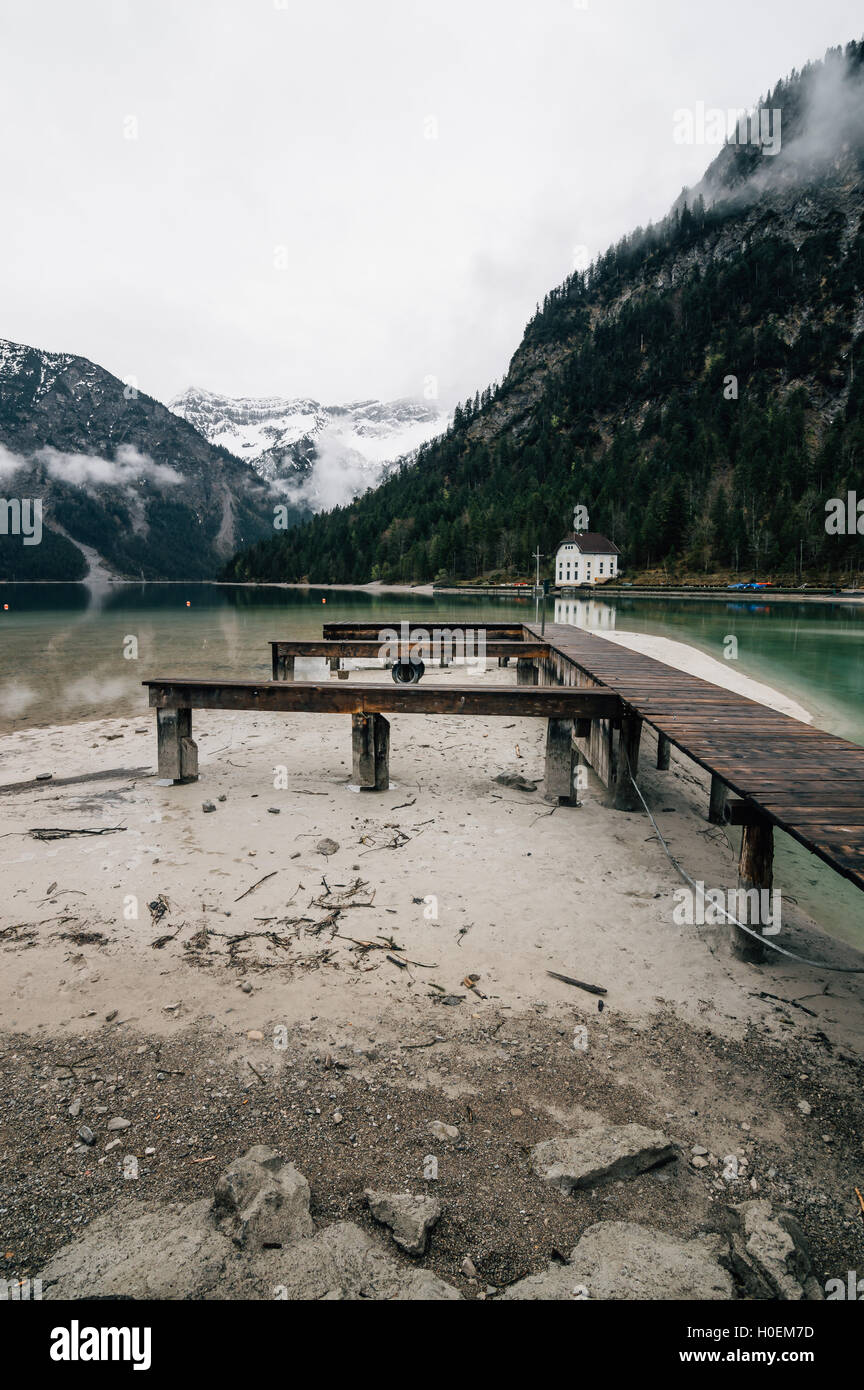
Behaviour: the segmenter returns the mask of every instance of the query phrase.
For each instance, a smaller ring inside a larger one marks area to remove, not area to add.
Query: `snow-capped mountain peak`
[[[192,424],[209,442],[220,445],[252,465],[263,478],[304,494],[303,499],[314,511],[340,504],[381,482],[396,462],[445,430],[448,420],[435,403],[406,399],[387,402],[370,399],[329,406],[308,398],[256,397],[230,397],[191,387],[170,401],[169,408]]]

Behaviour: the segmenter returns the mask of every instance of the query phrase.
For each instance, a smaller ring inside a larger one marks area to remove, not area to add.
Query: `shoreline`
[[[176,580],[111,578],[97,581],[41,580],[0,580],[0,584],[10,587],[67,587],[74,584],[86,589],[108,590],[112,588],[154,586],[188,587],[193,584],[211,587],[246,589],[282,589],[296,591],[316,591],[362,593],[378,596],[401,594],[430,598],[501,598],[529,603],[534,597],[532,585],[526,585],[523,591],[495,586],[459,587],[436,587],[432,582],[421,584],[386,584],[376,581],[360,584],[308,583],[282,581],[226,581],[213,579]],[[611,599],[647,599],[732,602],[746,605],[790,602],[859,605],[864,604],[864,592],[857,590],[835,593],[823,593],[783,591],[742,592],[709,590],[704,592],[687,589],[647,589],[634,586],[630,589],[609,589],[605,596]],[[563,590],[550,589],[549,599],[570,599],[595,600],[604,598],[604,586]]]
[[[0,734],[0,749],[7,775],[15,778],[0,785],[0,815],[15,799],[23,783],[31,791],[27,770],[52,764],[52,777],[36,788],[42,800],[77,799],[76,790],[65,790],[70,781],[85,786],[91,779],[121,782],[132,777],[132,786],[155,778],[155,734],[151,710],[144,705],[138,712],[112,717],[74,719],[61,723],[26,725]],[[653,634],[630,632],[604,632],[605,639],[641,652],[671,666],[738,693],[803,722],[812,724],[813,714],[792,697],[729,666],[688,643]],[[256,736],[248,732],[266,724],[277,738],[284,716],[237,713],[202,712],[195,721],[230,728],[229,746],[234,747],[238,732],[242,741]],[[316,746],[321,733],[340,727],[341,716],[302,715],[287,740],[298,745],[301,757]],[[436,671],[430,684],[447,684],[450,677],[508,684],[512,673],[490,666],[485,673],[465,670],[456,662],[446,671]],[[534,743],[537,757],[542,743],[540,721],[522,719],[506,727],[522,727],[525,733],[515,744],[519,768],[524,741]],[[691,788],[708,783],[707,773],[675,750],[680,775]],[[460,720],[419,716],[434,741],[437,726],[447,723],[463,733],[459,747],[471,747],[471,732]],[[162,794],[193,805],[198,792],[205,794],[203,782],[181,788],[163,789]],[[360,662],[349,662],[352,680],[360,682],[381,680],[381,670]],[[845,949],[850,944],[811,923],[817,934]],[[481,739],[490,739],[497,721],[484,719]],[[314,758],[306,771],[297,773],[302,783],[314,778]],[[116,766],[119,749],[131,750],[125,762],[136,766]],[[603,801],[603,789],[591,771],[592,785]],[[701,799],[696,796],[696,821],[702,818]],[[113,755],[106,761],[92,751],[103,749]],[[535,777],[542,792],[542,758]],[[310,739],[307,726],[319,725],[321,730]],[[216,766],[213,773],[219,781],[227,774]],[[201,742],[217,736],[205,730]],[[408,730],[420,720],[408,718]],[[434,742],[420,747],[440,750]],[[360,805],[373,805],[362,795]],[[110,789],[103,794],[109,803],[112,796]],[[346,757],[339,757],[340,766],[345,767]],[[400,723],[406,716],[391,717]],[[339,753],[350,751],[337,745]],[[63,787],[62,797],[53,795]],[[666,794],[658,788],[660,799]]]
[[[864,592],[859,590],[836,594],[798,593],[789,591],[744,593],[732,591],[704,591],[637,588],[625,589],[610,589],[604,594],[605,586],[599,585],[591,588],[586,587],[560,590],[550,590],[549,599],[593,601],[637,598],[675,600],[704,600],[764,605],[771,602],[799,602],[864,604]],[[530,585],[522,592],[500,588],[434,588],[434,596],[469,597],[473,594],[518,599],[532,600],[534,596]]]
[[[788,695],[754,678],[737,671],[728,663],[720,662],[692,644],[659,635],[604,629],[598,635],[646,654],[695,676],[728,688],[805,722],[813,722],[813,714]],[[0,721],[0,740],[14,734],[36,729],[68,728],[101,718],[95,710],[60,722],[56,719],[30,723],[20,723],[5,729]],[[386,672],[377,667],[366,667],[367,677],[377,673],[379,678],[386,678]],[[134,712],[120,718],[149,717],[149,710],[142,703],[140,715]],[[359,662],[348,662],[347,666],[355,671],[364,669]]]
[[[592,774],[576,808],[542,800],[543,721],[392,715],[390,789],[372,794],[352,789],[347,718],[195,712],[201,780],[181,787],[157,784],[153,711],[125,717],[19,731],[0,738],[7,783],[51,767],[57,779],[0,796],[6,891],[0,922],[0,1045],[18,1117],[1,1138],[10,1174],[6,1236],[24,1272],[35,1273],[86,1224],[121,1201],[188,1201],[210,1192],[217,1172],[253,1144],[272,1144],[310,1178],[318,1222],[359,1221],[371,1240],[386,1241],[357,1196],[367,1187],[422,1190],[425,1155],[438,1156],[437,1196],[445,1213],[420,1264],[473,1299],[547,1267],[549,1243],[568,1250],[591,1222],[633,1221],[686,1240],[754,1197],[795,1210],[823,1278],[853,1265],[851,1191],[858,1165],[863,979],[776,958],[755,969],[730,956],[724,929],[675,922],[677,876],[643,815],[612,811]],[[569,1197],[533,1176],[524,1154],[547,1137],[636,1122],[669,1132],[679,1155],[672,1168]],[[654,770],[648,746],[642,785],[674,855],[698,880],[734,886],[736,856],[726,833],[705,823],[706,778],[673,750],[670,772]],[[864,964],[864,954],[825,933],[795,903],[783,904],[783,945],[829,964]],[[513,674],[495,667],[481,677],[458,667],[430,672],[431,683],[510,682]],[[550,976],[550,969],[606,990],[601,1001]],[[113,1115],[130,1122],[118,1148],[106,1125]],[[139,1181],[124,1182],[124,1153],[138,1156]],[[88,1083],[60,1063],[88,1056]],[[510,773],[537,785],[532,793],[494,780]],[[63,827],[61,839],[33,838],[28,827]],[[678,661],[712,661],[682,643]],[[479,1282],[461,1269],[467,1255],[484,1276]],[[83,1122],[96,1137],[94,1148],[76,1138]],[[455,1140],[430,1135],[432,1124],[453,1128]],[[742,1175],[727,1181],[728,1155],[735,1155]],[[355,669],[358,684],[381,673]]]
[[[387,593],[420,593],[424,596],[434,597],[432,584],[415,585],[407,584],[393,585],[372,581],[366,584],[345,585],[331,584],[310,584],[276,581],[226,581],[215,579],[193,579],[189,580],[104,578],[100,576],[94,579],[68,580],[0,580],[0,584],[12,587],[22,586],[33,587],[68,587],[73,584],[92,589],[153,586],[157,585],[185,587],[192,585],[233,588],[281,588],[301,590],[318,589],[352,592]]]

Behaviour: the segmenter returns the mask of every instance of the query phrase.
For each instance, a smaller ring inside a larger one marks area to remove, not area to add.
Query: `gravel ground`
[[[524,1014],[484,1013],[481,1025],[438,1006],[406,1035],[332,1045],[311,1019],[275,1050],[271,1034],[241,1038],[199,1027],[154,1041],[107,1020],[94,1034],[45,1040],[8,1034],[0,1038],[2,1072],[0,1239],[4,1278],[36,1275],[48,1257],[121,1196],[185,1202],[210,1193],[223,1166],[255,1143],[269,1143],[295,1163],[311,1182],[313,1215],[320,1224],[346,1218],[375,1231],[398,1259],[408,1262],[364,1208],[364,1188],[423,1191],[425,1156],[438,1158],[438,1181],[430,1184],[445,1209],[422,1263],[475,1298],[537,1270],[571,1248],[586,1227],[601,1219],[635,1220],[684,1235],[720,1223],[728,1203],[764,1195],[795,1212],[808,1239],[820,1283],[864,1266],[864,1228],[854,1188],[863,1184],[861,1062],[839,1054],[801,1018],[788,1017],[790,1037],[781,1045],[753,1030],[743,1041],[727,1041],[683,1023],[661,1005],[649,1026],[637,1028],[592,1001],[554,1017],[544,1008]],[[568,1197],[548,1188],[530,1172],[530,1146],[577,1124],[585,1109],[615,1124],[633,1121],[662,1128],[683,1146],[679,1162],[639,1178]],[[581,1018],[591,1022],[591,1049],[575,1051],[572,1031]],[[458,1138],[438,1139],[427,1128],[435,1119],[458,1128]],[[123,1158],[135,1154],[139,1179],[123,1179]],[[708,1149],[706,1168],[691,1165],[694,1145]],[[721,1177],[728,1155],[737,1159],[737,1181]],[[108,1131],[112,1117],[131,1121],[125,1131]],[[83,1124],[94,1133],[92,1146],[76,1138]],[[467,1255],[478,1273],[474,1280],[461,1271]]]

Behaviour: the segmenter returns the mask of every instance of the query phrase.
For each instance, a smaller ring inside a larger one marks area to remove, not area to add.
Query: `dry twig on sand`
[[[97,836],[126,830],[126,826],[121,825],[112,827],[92,828],[63,828],[59,827],[37,828],[30,828],[25,832],[37,840],[49,840],[60,839],[78,835]]]
[[[338,909],[358,907],[370,907],[374,904],[375,890],[370,890],[367,882],[358,877],[346,888],[341,891],[331,888],[327,882],[326,877],[322,876],[322,883],[326,892],[317,898],[312,899],[310,906],[315,906],[327,911]],[[357,895],[362,893],[367,895],[367,901],[357,901]]]
[[[560,981],[581,989],[595,995],[605,995],[607,992],[606,988],[586,983],[551,970],[547,970],[547,975]]]
[[[266,875],[253,884],[233,901],[238,902],[253,892],[260,885],[276,875],[279,870],[275,870]]]

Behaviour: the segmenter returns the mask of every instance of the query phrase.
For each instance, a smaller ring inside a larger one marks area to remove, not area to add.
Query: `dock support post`
[[[374,790],[386,790],[389,786],[389,752],[390,726],[388,720],[380,713],[353,713],[352,718],[352,761],[354,782],[362,788]]]
[[[722,825],[725,821],[725,809],[728,793],[728,789],[726,785],[716,774],[712,774],[711,782],[708,819],[711,824]]]
[[[573,720],[549,718],[547,724],[544,794],[545,799],[560,804],[577,804],[573,790],[574,774],[577,763],[578,754],[573,743]]]
[[[533,659],[520,657],[517,660],[517,686],[526,685],[538,685],[538,676],[537,667]]]
[[[773,825],[767,818],[758,817],[743,826],[738,871],[738,889],[748,890],[755,889],[759,891],[761,904],[763,889],[770,894],[773,883]],[[732,951],[739,960],[755,964],[763,963],[767,959],[765,946],[730,922],[728,926]],[[747,922],[751,929],[757,929],[757,923]],[[743,912],[735,915],[744,916]]]
[[[336,673],[338,674],[340,670],[340,656],[333,656],[328,658],[329,667],[331,674]]]
[[[656,765],[659,770],[668,770],[670,765],[671,742],[664,734],[658,733],[657,757],[657,761]]]
[[[615,808],[621,810],[635,810],[640,808],[641,804],[628,772],[635,778],[638,771],[639,751],[642,723],[642,718],[634,715],[622,716],[619,738],[619,753],[615,786],[614,803]]]
[[[188,783],[198,780],[198,749],[191,736],[191,708],[167,709],[157,708],[157,750],[159,778],[177,783]]]
[[[273,680],[293,681],[295,677],[295,655],[279,655],[274,648],[272,660],[272,676]]]

